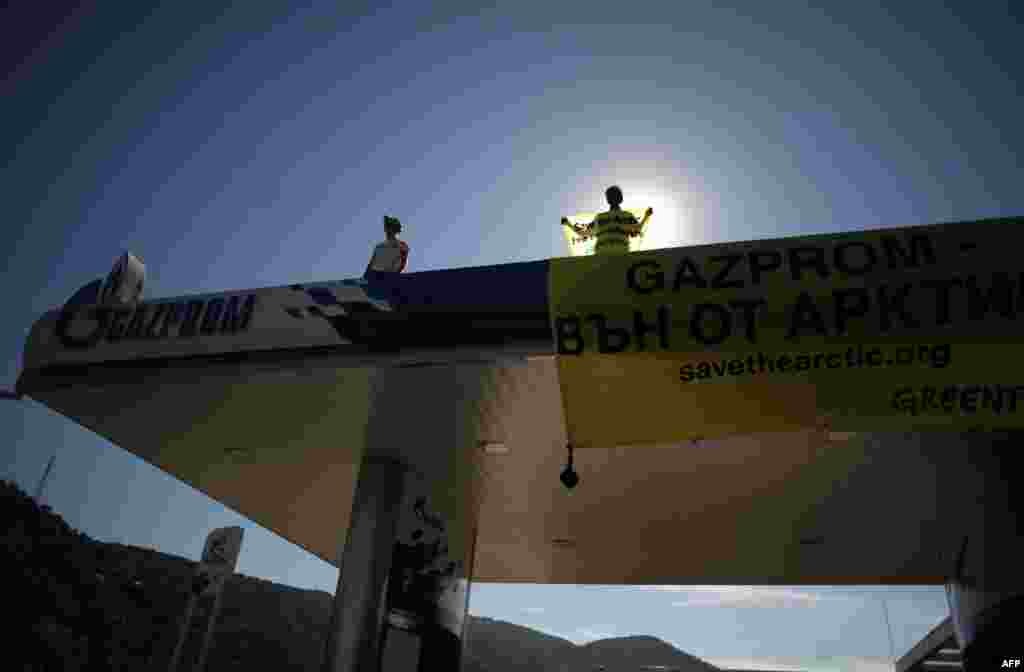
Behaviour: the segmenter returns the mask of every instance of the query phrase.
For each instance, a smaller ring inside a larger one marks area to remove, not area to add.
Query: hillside
[[[464,668],[465,672],[516,672],[557,671],[565,669],[565,665],[573,662],[579,648],[570,641],[549,635],[518,625],[482,617],[471,617],[465,634],[466,638]]]
[[[666,668],[683,672],[717,672],[718,668],[684,652],[657,638],[642,636],[633,636],[598,640],[581,647],[580,660],[585,669],[594,669],[601,665],[609,672],[617,672],[621,670],[638,670],[641,666]]]
[[[0,567],[16,591],[13,603],[21,606],[11,636],[16,645],[6,651],[11,670],[110,670],[150,672],[167,668],[187,599],[187,587],[196,563],[150,549],[98,542],[70,528],[61,517],[36,503],[11,483],[0,483]],[[304,590],[237,574],[227,583],[207,670],[316,670],[332,599],[327,592]],[[515,624],[472,616],[467,624],[464,672],[564,672],[637,670],[641,665],[662,666],[687,672],[713,672],[717,669],[650,636],[600,640],[583,646]],[[199,603],[180,669],[188,669],[195,658],[211,599]]]
[[[188,586],[195,562],[144,548],[98,542],[70,528],[58,515],[36,503],[9,482],[0,486],[0,567],[18,590],[17,600],[23,607],[12,640],[20,644],[11,654],[17,670],[144,670],[167,669],[187,600]],[[225,586],[222,608],[207,669],[315,670],[319,659],[321,639],[329,617],[331,596],[326,592],[302,590],[237,574]],[[211,598],[199,602],[183,660],[184,664],[196,655]]]
[[[465,672],[592,672],[600,669],[606,672],[635,672],[645,666],[680,672],[717,672],[718,668],[685,653],[657,638],[641,636],[624,637],[599,640],[580,646],[569,641],[514,624],[478,617],[471,619],[464,668]]]

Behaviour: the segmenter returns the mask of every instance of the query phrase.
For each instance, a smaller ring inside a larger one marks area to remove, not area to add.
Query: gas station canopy
[[[1012,250],[998,242],[1019,218],[640,252],[617,257],[584,257],[148,300],[129,305],[71,304],[43,315],[30,332],[17,389],[333,564],[345,534],[369,417],[384,413],[407,431],[426,460],[441,443],[453,442],[483,473],[473,575],[475,581],[629,584],[824,584],[943,583],[963,534],[992,522],[981,507],[1003,432],[1020,427],[1024,402],[1019,350],[1024,283]],[[394,408],[372,408],[371,385],[382,369],[401,370],[413,401]],[[558,481],[571,443],[581,484],[570,493]],[[479,383],[443,387],[430,371],[454,367]],[[451,427],[457,405],[466,427]],[[495,442],[506,446],[499,455],[482,449]]]

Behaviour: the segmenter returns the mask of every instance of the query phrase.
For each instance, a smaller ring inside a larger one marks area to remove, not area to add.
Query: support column
[[[972,468],[982,476],[980,489],[950,494],[977,512],[961,530],[964,540],[958,545],[963,555],[958,557],[957,577],[949,593],[952,618],[957,637],[963,649],[963,663],[967,672],[996,669],[1020,648],[1020,624],[1024,616],[1024,579],[1020,559],[1024,551],[1024,496],[1016,483],[1024,467],[1024,431],[1007,431],[963,435],[963,444]]]
[[[330,623],[325,644],[323,672],[378,672],[380,637],[385,616],[385,600],[386,580],[391,567],[392,552],[409,470],[399,461],[387,458],[368,457],[364,460],[359,471],[347,538],[342,556]]]
[[[373,373],[363,461],[357,483],[324,656],[323,672],[459,672],[479,499],[478,460],[482,410],[498,403],[493,390],[494,368],[487,364],[383,367]]]

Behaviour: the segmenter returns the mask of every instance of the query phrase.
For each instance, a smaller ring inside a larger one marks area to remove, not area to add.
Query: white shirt
[[[400,272],[405,269],[409,251],[408,245],[403,241],[396,239],[393,241],[387,240],[375,246],[370,263],[370,270],[381,272]]]

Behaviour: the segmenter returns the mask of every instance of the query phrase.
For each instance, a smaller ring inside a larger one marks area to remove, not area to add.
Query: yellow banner
[[[1024,426],[1024,268],[1014,241],[1024,219],[1016,218],[660,250],[613,257],[553,259],[550,269],[550,302],[570,440],[581,447],[684,440],[740,433],[787,430],[824,421],[840,431],[990,428]]]

